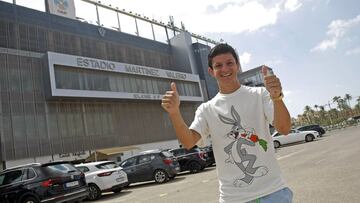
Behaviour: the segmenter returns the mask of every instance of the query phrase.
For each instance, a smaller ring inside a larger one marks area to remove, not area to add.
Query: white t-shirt
[[[276,158],[272,139],[269,130],[269,125],[273,120],[273,103],[267,90],[262,87],[249,87],[242,85],[239,89],[230,94],[223,94],[219,93],[211,100],[200,105],[197,110],[194,120],[190,127],[201,135],[203,139],[211,134],[212,143],[216,162],[216,167],[219,180],[220,203],[232,203],[247,202],[272,193],[285,187],[286,186]]]

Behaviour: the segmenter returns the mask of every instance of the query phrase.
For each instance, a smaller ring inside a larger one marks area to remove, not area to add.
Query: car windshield
[[[114,162],[106,162],[108,163],[104,163],[96,165],[97,168],[102,169],[109,169],[118,168],[119,166]]]
[[[168,158],[169,157],[173,157],[174,156],[171,152],[167,151],[162,151],[161,154]]]
[[[63,174],[72,173],[70,172],[78,171],[73,165],[65,163],[62,164],[50,165],[48,165],[45,167],[47,170],[48,171],[54,173]]]

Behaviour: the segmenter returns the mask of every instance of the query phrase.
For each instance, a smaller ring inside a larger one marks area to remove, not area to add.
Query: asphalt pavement
[[[288,145],[280,148],[275,151],[282,170],[289,186],[294,191],[294,203],[327,203],[360,202],[360,124],[358,126],[327,132],[324,137],[309,143],[300,143]],[[117,194],[107,193],[100,199],[93,202],[110,203],[120,203],[124,202],[129,203],[213,203],[218,202],[218,182],[215,167],[210,167],[197,174],[181,173],[175,179],[164,184],[158,184],[151,182],[133,185]]]

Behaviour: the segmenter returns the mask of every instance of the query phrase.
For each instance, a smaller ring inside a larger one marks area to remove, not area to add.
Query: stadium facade
[[[167,115],[160,106],[160,100],[165,91],[169,89],[171,80],[176,82],[182,102],[181,109],[186,122],[190,122],[198,104],[217,92],[215,82],[207,74],[207,54],[210,48],[206,43],[192,43],[193,35],[186,31],[177,30],[176,34],[164,43],[77,20],[0,1],[0,89],[1,93],[0,104],[0,153],[1,169],[18,164],[32,162],[43,162],[61,159],[85,159],[93,150],[113,147],[134,146],[139,150],[161,146],[169,148],[179,146]]]

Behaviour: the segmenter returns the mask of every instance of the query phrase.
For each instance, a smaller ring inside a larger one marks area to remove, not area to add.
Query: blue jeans
[[[282,189],[270,194],[248,202],[246,203],[292,203],[293,193],[288,187]]]

